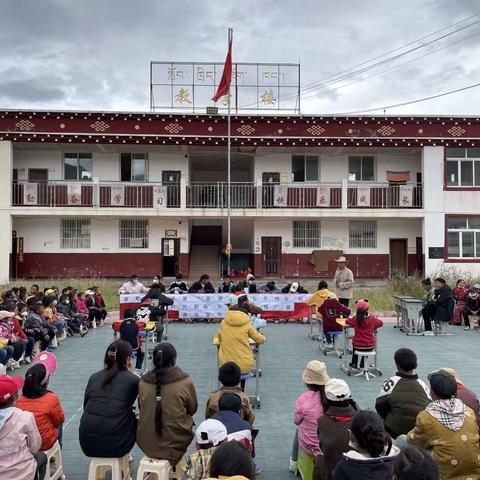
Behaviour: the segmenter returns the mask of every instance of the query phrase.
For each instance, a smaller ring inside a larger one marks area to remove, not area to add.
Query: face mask
[[[28,316],[28,312],[26,311],[25,311],[21,313],[22,318],[23,317],[27,317]]]
[[[65,303],[68,304],[71,302],[68,300],[66,300]]]
[[[54,306],[58,305],[57,304],[57,300],[54,300],[53,303]]]
[[[159,282],[159,280],[158,279],[154,279],[153,282],[154,284],[158,284]]]
[[[477,298],[478,294],[476,293],[471,293],[469,294],[470,298],[475,299]]]

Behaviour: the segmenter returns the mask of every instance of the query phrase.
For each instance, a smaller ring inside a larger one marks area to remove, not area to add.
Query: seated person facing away
[[[281,289],[279,289],[276,285],[275,281],[272,280],[263,285],[259,288],[258,293],[281,293]]]
[[[210,468],[211,458],[218,446],[227,441],[227,431],[224,425],[220,421],[212,419],[207,419],[198,426],[195,433],[196,445],[197,451],[189,456],[182,480],[203,480],[210,478]]]
[[[334,469],[338,462],[342,457],[343,452],[348,451],[349,445],[349,432],[353,419],[358,411],[356,404],[352,399],[350,390],[346,382],[341,379],[330,379],[325,386],[326,408],[324,415],[319,418],[317,424],[317,432],[319,440],[319,446],[322,453],[315,456],[314,480],[330,480]]]
[[[193,283],[190,288],[189,287],[188,293],[195,293],[199,294],[204,293],[215,293],[215,289],[209,279],[209,275],[205,274],[202,274],[199,280],[199,281]]]
[[[251,457],[246,447],[238,442],[231,441],[224,443],[218,447],[212,456],[210,466],[210,476],[209,480],[224,480],[228,479],[235,480],[255,480],[255,468]]]
[[[359,351],[366,352],[373,351],[375,347],[375,330],[383,326],[383,321],[372,315],[369,315],[369,303],[365,300],[358,300],[356,303],[357,309],[356,316],[351,318],[347,319],[346,324],[354,328],[354,335],[352,341],[353,349],[352,360],[350,364],[351,368],[356,369],[358,364],[358,355],[354,352]],[[365,358],[363,356],[359,366],[363,368]]]
[[[253,425],[254,421],[254,412],[248,396],[240,389],[241,371],[237,364],[233,362],[227,362],[219,368],[218,380],[222,384],[221,388],[211,393],[207,401],[205,416],[208,419],[218,412],[218,402],[223,393],[228,392],[233,392],[239,395],[242,403],[240,414],[241,418]]]
[[[241,418],[239,413],[242,405],[239,395],[233,392],[226,392],[219,398],[219,410],[212,418],[221,422],[227,428],[227,439],[230,441],[235,440],[245,445],[250,453],[251,455],[253,451],[253,441],[252,428],[251,424]]]
[[[24,380],[20,377],[10,377],[3,374],[0,378],[0,471],[2,480],[25,480],[44,479],[47,463],[47,457],[43,452],[39,452],[42,440],[38,431],[33,414],[15,407],[18,396],[18,390],[23,387]]]
[[[155,347],[153,354],[153,368],[141,378],[139,386],[139,422],[137,434],[137,444],[146,455],[153,458],[167,460],[173,466],[177,465],[186,451],[194,436],[193,429],[193,416],[196,412],[198,407],[196,391],[190,376],[176,365],[177,353],[175,347],[167,342],[162,342]]]
[[[121,294],[138,294],[147,293],[148,289],[141,283],[139,281],[138,275],[134,273],[130,276],[130,280],[125,283],[119,288],[118,293]]]
[[[165,295],[158,289],[150,289],[146,296],[142,299],[141,304],[136,308],[135,315],[136,320],[145,323],[151,321],[156,322],[156,327],[155,329],[157,338],[157,342],[161,342],[163,338],[164,327],[163,324],[163,318],[167,313],[167,306],[173,305],[174,301]]]
[[[40,362],[30,367],[27,371],[25,377],[25,382],[22,393],[17,403],[17,408],[33,413],[37,427],[42,439],[41,451],[49,450],[53,446],[57,440],[61,441],[60,434],[60,429],[65,420],[64,413],[58,397],[56,394],[48,390],[49,374],[45,365]]]
[[[350,450],[343,454],[343,458],[339,461],[333,472],[332,480],[354,480],[358,479],[385,480],[390,480],[393,461],[400,451],[398,447],[392,444],[392,438],[386,433],[382,419],[376,413],[369,411],[361,411],[354,418],[351,426],[350,435]]]
[[[394,438],[407,433],[414,427],[417,416],[420,411],[424,410],[431,401],[429,394],[429,389],[423,381],[419,379],[415,371],[417,367],[417,356],[411,349],[405,348],[401,348],[395,352],[394,357],[397,373],[392,377],[385,381],[376,400],[375,408],[377,412],[384,420],[386,431]]]
[[[428,375],[430,386],[432,401],[426,408],[418,414],[415,426],[407,435],[408,443],[424,448],[430,452],[439,465],[442,480],[464,479],[469,478],[476,479],[480,478],[480,457],[478,429],[474,412],[455,396],[457,392],[457,386],[454,376],[443,370],[438,370]]]
[[[333,332],[343,332],[342,326],[337,323],[337,319],[341,316],[345,317],[351,314],[351,310],[343,305],[337,298],[327,298],[318,309],[319,314],[322,316],[322,324],[323,332],[326,337],[327,343],[331,343],[331,337],[329,334]]]
[[[119,331],[120,335],[120,339],[130,344],[132,351],[136,353],[136,363],[135,367],[138,374],[142,368],[144,357],[144,353],[141,347],[141,342],[139,335],[140,328],[136,321],[135,316],[135,310],[130,308],[125,310],[124,314],[125,318],[122,322]]]
[[[179,272],[176,276],[176,280],[169,285],[168,290],[167,288],[168,293],[176,294],[187,293],[188,289],[187,284],[182,280],[184,276],[180,273]]]
[[[336,298],[336,294],[328,290],[328,285],[326,281],[323,280],[319,282],[317,291],[313,293],[311,297],[306,302],[309,306],[313,306],[317,308],[321,307],[324,302],[327,298]]]
[[[413,446],[407,446],[406,448],[402,449],[393,462],[393,467],[392,480],[440,480],[440,473],[438,465],[431,455],[424,450]]]
[[[292,293],[305,294],[309,292],[304,288],[304,287],[299,284],[299,282],[293,282],[288,284],[283,288],[282,289],[282,293]]]

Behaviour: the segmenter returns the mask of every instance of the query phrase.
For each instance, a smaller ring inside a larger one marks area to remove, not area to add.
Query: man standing
[[[354,281],[353,272],[346,267],[347,260],[346,260],[345,256],[340,256],[340,258],[336,260],[337,264],[337,269],[334,278],[334,283],[339,302],[347,307],[349,306],[349,302],[353,295],[353,287]]]

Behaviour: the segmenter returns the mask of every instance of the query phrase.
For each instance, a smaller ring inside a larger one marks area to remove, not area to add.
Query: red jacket
[[[323,325],[323,329],[324,333],[335,332],[343,330],[341,326],[336,322],[337,318],[341,315],[346,316],[350,315],[351,310],[346,307],[342,304],[335,298],[327,298],[318,310],[322,317]]]
[[[13,327],[12,331],[14,336],[23,341],[27,341],[27,337],[22,329],[18,320],[16,316],[12,318]]]
[[[15,406],[23,410],[28,411],[34,414],[36,424],[42,440],[41,451],[45,451],[51,448],[58,438],[59,431],[59,427],[65,420],[64,413],[57,395],[52,392],[47,392],[46,394],[38,398],[33,399],[25,397],[21,395]]]
[[[78,298],[75,300],[75,304],[77,309],[77,313],[83,313],[88,314],[89,312],[89,311],[84,300]]]
[[[367,348],[375,346],[375,329],[379,328],[383,326],[383,321],[372,315],[368,315],[364,320],[361,325],[358,325],[356,316],[351,318],[347,319],[346,324],[354,328],[354,335],[352,341],[353,347],[363,347]]]

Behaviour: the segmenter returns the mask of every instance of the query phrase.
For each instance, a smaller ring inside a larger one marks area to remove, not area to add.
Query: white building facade
[[[251,267],[258,277],[330,277],[335,269],[335,258],[344,253],[357,277],[385,278],[397,270],[408,274],[421,273],[434,274],[450,268],[480,274],[480,215],[476,214],[480,185],[480,122],[471,118],[420,118],[235,116],[232,122],[232,268],[238,271]],[[216,278],[227,272],[225,259],[227,206],[225,118],[220,116],[101,112],[7,112],[0,114],[0,158],[2,169],[0,196],[1,231],[0,282],[16,277],[81,276],[121,277],[134,272],[143,275],[172,276],[179,272],[191,278],[205,272]]]

